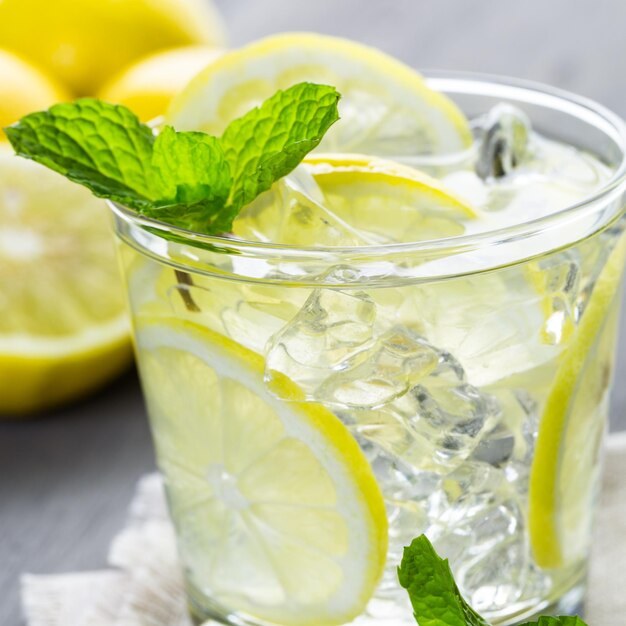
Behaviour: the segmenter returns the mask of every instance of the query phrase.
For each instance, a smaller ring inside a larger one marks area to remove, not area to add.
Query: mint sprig
[[[157,136],[126,107],[92,99],[54,105],[48,110],[27,115],[5,131],[17,154],[38,162],[89,188],[96,196],[116,201],[144,215],[184,228],[208,234],[227,233],[240,210],[279,179],[291,172],[311,150],[318,145],[326,132],[338,118],[337,104],[340,97],[334,87],[309,83],[299,83],[275,95],[228,126],[220,139],[201,132],[178,132],[166,125]]]
[[[454,580],[448,561],[440,558],[425,534],[412,541],[411,546],[405,547],[401,564],[397,571],[400,583],[408,592],[418,626],[489,626],[488,622],[475,611],[471,607],[463,598]],[[521,626],[587,626],[579,617],[541,617],[538,622],[527,622]]]
[[[417,623],[421,626],[488,626],[490,625],[465,602],[454,580],[448,561],[440,558],[425,534],[412,541],[411,545],[405,548],[401,564],[398,570],[398,576],[400,583],[408,592]]]

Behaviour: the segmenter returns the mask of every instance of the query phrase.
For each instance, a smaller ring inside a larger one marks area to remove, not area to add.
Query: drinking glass
[[[599,105],[556,89],[508,79],[440,73],[427,76],[430,86],[449,95],[472,120],[502,101],[523,109],[538,132],[595,156],[615,172],[595,195],[552,214],[488,232],[422,242],[345,248],[289,246],[204,235],[177,229],[112,204],[134,328],[137,357],[160,468],[176,533],[191,613],[197,623],[212,619],[234,624],[414,623],[396,572],[405,544],[425,532],[441,555],[449,558],[459,587],[471,605],[495,624],[510,624],[541,613],[578,611],[583,599],[613,367],[624,251],[625,129],[622,121]],[[453,157],[424,159],[414,164],[434,174],[454,166]]]

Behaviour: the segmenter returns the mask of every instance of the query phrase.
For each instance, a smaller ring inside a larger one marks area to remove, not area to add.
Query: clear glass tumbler
[[[598,105],[552,89],[515,81],[457,75],[432,75],[430,85],[450,95],[471,119],[501,101],[523,108],[539,132],[593,154],[616,171],[598,194],[555,214],[502,230],[418,243],[351,248],[306,248],[239,241],[178,230],[114,206],[142,381],[185,576],[191,613],[198,624],[210,618],[233,624],[413,623],[412,613],[395,576],[404,545],[423,532],[449,560],[462,591],[475,608],[495,624],[511,624],[540,612],[576,610],[582,603],[613,366],[624,250],[625,130],[621,121]]]

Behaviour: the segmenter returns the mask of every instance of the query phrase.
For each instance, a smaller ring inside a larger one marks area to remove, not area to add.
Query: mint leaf
[[[519,626],[587,626],[587,624],[578,617],[570,616],[564,616],[562,617],[543,617],[539,618],[538,622],[527,622]]]
[[[424,534],[412,541],[411,545],[405,548],[401,565],[398,570],[398,576],[400,583],[408,592],[418,626],[489,626],[488,622],[472,609],[463,598],[455,582],[447,560],[442,560]],[[588,626],[579,617],[542,617],[536,622],[528,622],[519,626]]]
[[[269,189],[275,181],[285,176],[295,168],[309,152],[317,146],[330,126],[339,119],[337,105],[341,95],[332,87],[310,83],[299,83],[283,91],[279,91],[261,105],[230,124],[220,139],[233,176],[233,185],[229,202],[237,212],[261,193]]]
[[[230,169],[226,161],[223,150],[218,139],[201,132],[177,132],[171,127],[165,127],[155,141],[151,163],[154,170],[154,177],[159,186],[159,199],[155,206],[144,209],[145,214],[175,225],[192,230],[223,232],[230,229],[234,215],[225,208],[232,184]]]
[[[199,132],[178,132],[166,126],[157,137],[128,108],[93,99],[83,99],[72,103],[55,105],[46,111],[28,115],[6,130],[8,138],[19,155],[36,161],[87,187],[97,196],[114,200],[145,215],[186,229],[209,234],[219,234],[231,230],[233,221],[242,207],[296,167],[308,152],[319,144],[325,132],[338,119],[337,104],[340,95],[330,86],[301,83],[274,95],[260,106],[229,125],[221,139]]]
[[[398,577],[401,585],[407,589],[414,612],[415,618],[419,626],[489,626],[487,622],[465,602],[456,585],[447,560],[442,560],[424,534],[412,541],[411,545],[405,548],[401,565],[398,571]]]
[[[17,154],[36,161],[64,175],[71,180],[87,187],[97,196],[109,198],[139,210],[149,205],[154,198],[152,174],[150,162],[154,138],[150,128],[141,123],[135,115],[125,107],[113,105],[94,99],[83,99],[75,102],[54,105],[49,110],[28,115],[15,125],[4,129]]]

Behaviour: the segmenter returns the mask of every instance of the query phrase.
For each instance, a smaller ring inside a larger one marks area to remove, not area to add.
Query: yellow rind
[[[458,210],[460,217],[474,219],[479,217],[478,212],[459,197],[447,189],[441,182],[425,173],[410,166],[386,159],[356,154],[316,154],[307,156],[304,162],[310,172],[323,188],[324,181],[341,184],[358,184],[362,182],[376,182],[392,186],[405,186],[410,192],[431,196],[435,203]]]
[[[84,397],[114,378],[132,362],[132,350],[126,314],[111,326],[118,326],[112,337],[108,330],[100,342],[88,343],[84,347],[73,350],[64,349],[65,340],[46,341],[46,350],[39,354],[12,352],[0,353],[0,414],[14,418],[19,418],[32,413],[50,410]]]

